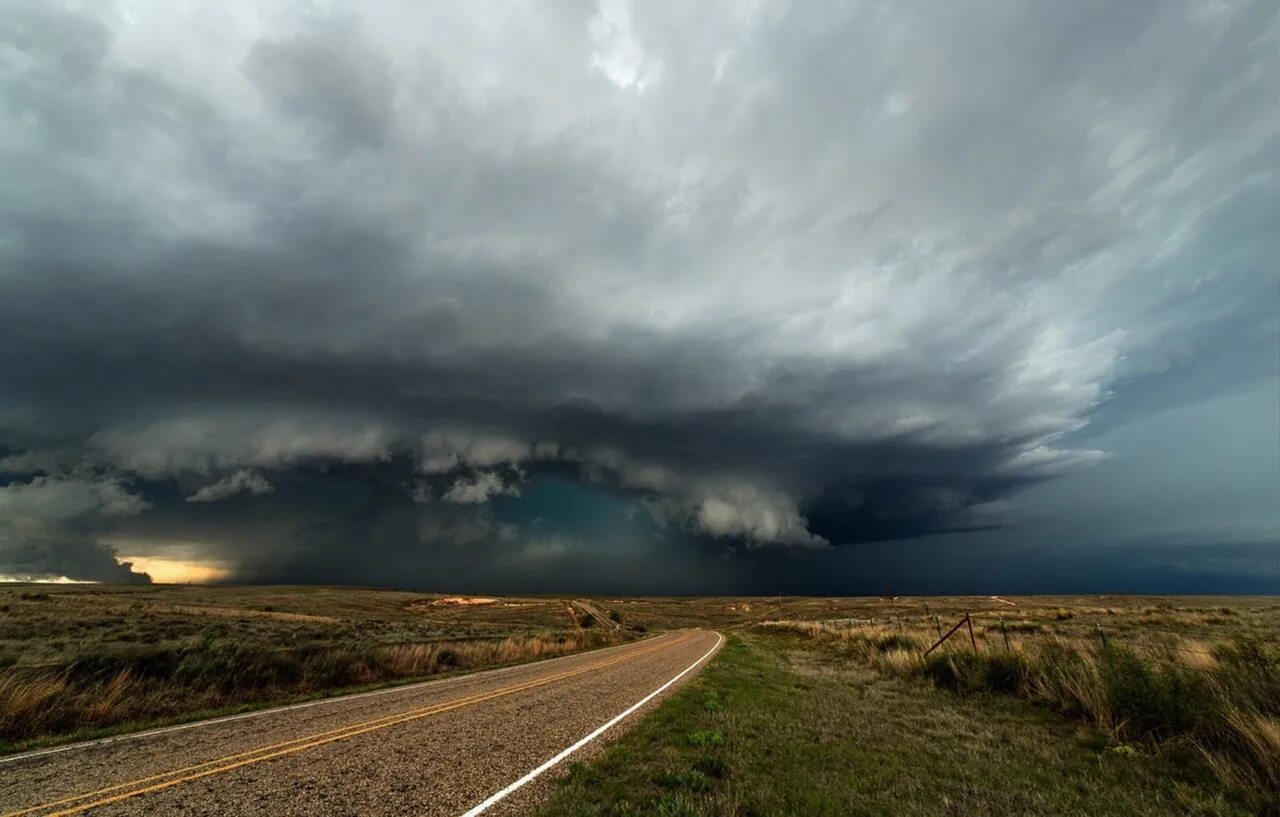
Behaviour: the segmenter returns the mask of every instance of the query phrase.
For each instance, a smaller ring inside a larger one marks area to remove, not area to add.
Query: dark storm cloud
[[[577,540],[497,518],[492,503],[521,501],[538,478],[567,478],[625,499],[701,570],[728,544],[814,547],[998,527],[1016,520],[1016,493],[1104,458],[1081,444],[1087,425],[1193,398],[1182,388],[1151,398],[1145,384],[1202,378],[1236,349],[1235,383],[1273,374],[1280,281],[1275,273],[1280,127],[1276,10],[1267,3],[1009,6],[998,9],[742,6],[469,6],[440,13],[231,4],[203,14],[114,5],[18,4],[0,25],[1,166],[8,183],[0,204],[0,507],[16,509],[0,530],[0,572],[101,577],[119,540],[143,554],[175,540],[235,566],[242,576],[333,579],[359,563],[407,564],[429,549],[432,564],[477,572],[578,557]],[[337,516],[310,500],[327,480],[352,487]],[[83,493],[72,515],[34,496]]]
[[[3,561],[0,566],[5,575],[18,577],[69,576],[98,581],[127,581],[148,578],[143,574],[133,572],[129,563],[121,563],[110,545],[101,541],[102,536],[111,532],[122,519],[136,515],[147,509],[150,503],[132,494],[116,480],[36,477],[26,481],[0,486],[0,544]]]

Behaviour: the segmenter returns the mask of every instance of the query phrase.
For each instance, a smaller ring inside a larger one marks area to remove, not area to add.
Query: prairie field
[[[1280,599],[1272,597],[917,597],[907,598],[466,596],[330,587],[11,585],[0,587],[0,747],[2,751],[591,649],[665,630],[694,627],[723,631],[731,642],[704,672],[601,754],[573,767],[544,807],[545,814],[1000,813],[1023,814],[1280,814]]]

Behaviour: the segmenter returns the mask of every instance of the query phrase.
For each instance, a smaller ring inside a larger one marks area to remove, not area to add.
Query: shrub
[[[1207,687],[1197,675],[1173,665],[1158,665],[1143,659],[1125,647],[1112,647],[1102,651],[1099,663],[1099,673],[1106,690],[1111,712],[1125,731],[1134,730],[1144,735],[1167,735],[1193,731],[1204,720],[1217,714]]]
[[[437,654],[437,662],[440,667],[445,668],[451,668],[458,665],[458,658],[457,653],[452,649],[447,647],[439,650]]]

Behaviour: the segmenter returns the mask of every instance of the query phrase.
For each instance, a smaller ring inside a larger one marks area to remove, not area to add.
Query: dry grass
[[[1233,709],[1226,713],[1228,735],[1235,743],[1234,751],[1223,752],[1201,745],[1197,747],[1206,762],[1219,778],[1237,789],[1272,793],[1273,797],[1280,801],[1280,719]],[[1273,801],[1270,808],[1273,814],[1280,807]],[[1239,761],[1243,755],[1247,762]]]
[[[964,693],[998,693],[1014,695],[1085,722],[1106,735],[1114,746],[1140,744],[1175,758],[1192,756],[1204,761],[1222,783],[1232,788],[1261,813],[1280,814],[1280,693],[1280,645],[1251,633],[1224,633],[1218,640],[1133,637],[1132,642],[1052,634],[1038,635],[1005,638],[1012,628],[976,627],[977,650],[970,645],[964,627],[942,647],[926,657],[924,653],[936,639],[936,631],[895,624],[824,621],[766,621],[758,625],[761,631],[791,634],[816,641],[881,673],[925,679],[940,687]],[[1062,611],[1048,611],[1045,617],[1063,621]]]
[[[131,721],[148,721],[253,703],[276,701],[341,688],[426,677],[445,671],[477,669],[566,654],[622,640],[617,634],[595,631],[475,640],[400,644],[385,646],[308,646],[268,651],[213,644],[178,651],[138,652],[130,659],[84,661],[59,669],[12,667],[0,670],[0,741],[13,744],[43,736],[108,727]]]
[[[126,587],[78,586],[37,588],[0,586],[0,751],[35,740],[277,702],[355,687],[426,677],[441,672],[489,667],[562,654],[635,637],[636,631],[586,632],[567,626],[562,599],[530,598],[486,604],[452,604],[439,595],[331,588],[187,587]]]
[[[18,673],[10,671],[0,674],[0,732],[7,733],[13,731],[43,728],[47,714],[53,710],[53,702],[65,694],[67,687],[66,677],[58,675],[43,675],[24,677]]]
[[[164,612],[185,615],[203,616],[238,619],[247,618],[266,618],[289,622],[339,623],[340,619],[330,616],[289,612],[270,611],[211,605],[191,606],[151,604],[142,609],[148,612]]]

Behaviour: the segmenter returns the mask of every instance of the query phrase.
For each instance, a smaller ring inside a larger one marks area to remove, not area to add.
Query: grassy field
[[[1280,814],[1280,599],[1160,599],[1126,598],[755,600],[767,613],[743,625],[713,665],[602,756],[573,770],[541,813],[548,815],[986,814]],[[967,625],[926,658],[922,653],[967,613]]]
[[[1248,814],[1248,807],[1221,792],[1213,782],[1150,753],[1110,751],[1094,734],[1010,699],[945,695],[927,686],[886,677],[788,636],[747,633],[733,637],[716,662],[645,720],[590,763],[574,766],[539,815],[885,815],[950,814],[1097,815]]]
[[[603,754],[569,774],[545,809],[546,814],[768,815],[773,814],[1280,814],[1280,598],[1041,597],[827,598],[482,598],[321,587],[132,587],[0,586],[0,751],[160,722],[567,653],[679,627],[717,628],[732,639],[712,665]],[[967,614],[969,618],[942,647],[925,656],[928,647]]]
[[[387,683],[405,682],[448,672],[486,668],[583,650],[635,638],[639,631],[612,622],[605,610],[589,610],[578,600],[539,598],[486,599],[323,587],[130,587],[9,585],[0,590],[0,751],[13,751],[57,739],[88,736]]]

